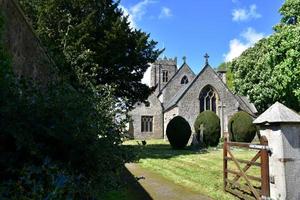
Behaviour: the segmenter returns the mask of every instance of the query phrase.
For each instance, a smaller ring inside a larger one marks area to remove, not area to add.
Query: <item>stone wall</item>
[[[215,89],[218,94],[219,98],[218,106],[222,100],[224,106],[223,110],[224,116],[224,132],[228,132],[228,122],[230,118],[234,113],[238,111],[239,104],[235,97],[228,89],[223,82],[214,71],[210,66],[204,68],[200,75],[195,81],[192,86],[188,89],[184,96],[178,101],[179,112],[178,114],[186,119],[189,123],[192,128],[193,132],[194,132],[193,124],[200,111],[199,95],[201,91],[205,86],[210,85]],[[217,115],[221,118],[220,113],[220,107],[218,107]]]
[[[34,33],[33,29],[28,23],[25,18],[23,13],[18,4],[15,0],[0,0],[0,6],[4,16],[5,20],[5,31],[3,37],[5,46],[12,59],[12,63],[14,72],[19,76],[23,76],[27,78],[30,78],[43,84],[47,84],[50,80],[54,80],[57,75],[57,70],[55,70],[54,64],[42,46],[41,43]]]
[[[168,103],[174,96],[184,85],[181,84],[181,81],[184,76],[188,76],[187,77],[190,83],[191,82],[194,80],[195,76],[195,75],[189,67],[185,64],[179,70],[176,74],[174,78],[168,83],[162,92],[163,94],[163,101],[164,103]]]
[[[176,73],[177,69],[177,59],[169,59],[166,58],[162,59],[158,59],[155,63],[151,65],[151,84],[150,84],[152,87],[158,84],[158,88],[159,90],[163,88],[166,84],[166,82],[163,82],[163,70],[167,70],[168,72],[168,79],[170,80],[172,76]]]
[[[162,139],[163,137],[163,112],[162,107],[160,102],[157,98],[155,94],[153,94],[149,96],[148,100],[151,106],[147,107],[146,108],[145,104],[141,103],[135,105],[136,108],[129,113],[133,121],[133,127],[134,131],[133,135],[135,139]],[[141,117],[143,116],[153,116],[153,132],[142,132],[141,129]]]

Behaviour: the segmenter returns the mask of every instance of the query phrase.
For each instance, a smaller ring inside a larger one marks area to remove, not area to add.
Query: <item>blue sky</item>
[[[151,34],[151,38],[158,42],[158,48],[166,48],[164,55],[168,57],[178,57],[178,66],[182,65],[182,56],[187,56],[187,62],[196,74],[202,69],[204,62],[203,55],[207,52],[210,56],[210,65],[215,68],[221,63],[225,61],[229,61],[241,54],[243,51],[251,46],[260,39],[269,35],[273,32],[272,27],[279,22],[280,18],[278,11],[285,0],[185,0],[121,0],[121,7],[126,15],[128,15],[131,22],[131,26],[135,28],[141,28],[142,30]]]

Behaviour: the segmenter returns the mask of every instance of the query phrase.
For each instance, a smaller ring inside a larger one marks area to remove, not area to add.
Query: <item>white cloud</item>
[[[159,16],[159,19],[168,18],[172,17],[173,16],[172,13],[171,9],[166,7],[163,7],[161,10],[161,12]]]
[[[264,37],[264,34],[262,33],[257,33],[256,30],[250,27],[248,27],[247,30],[242,33],[241,36],[248,41],[249,44],[251,44],[251,46],[257,42]]]
[[[141,82],[149,86],[150,88],[151,80],[151,65],[146,71],[144,74],[144,76]]]
[[[119,6],[123,11],[125,16],[128,16],[128,19],[130,23],[132,28],[137,28],[137,26],[136,22],[142,20],[143,16],[146,14],[147,10],[147,6],[153,3],[155,3],[155,1],[151,0],[143,0],[134,5],[129,8],[125,8],[125,7],[121,5]]]
[[[130,22],[130,27],[133,28],[137,28],[136,22],[135,21],[133,17],[129,12],[128,9],[127,9],[123,6],[120,5],[119,8],[123,11],[123,15],[127,17],[128,17],[128,21]]]
[[[149,0],[144,0],[136,4],[129,9],[130,13],[133,17],[134,19],[138,20],[138,21],[142,19],[142,18],[146,13],[146,9],[149,4],[155,3],[155,1]]]
[[[256,19],[262,17],[260,16],[262,15],[257,12],[257,8],[255,4],[252,5],[248,8],[250,9],[234,9],[232,12],[232,20],[235,21],[246,21],[252,19]]]
[[[253,28],[249,27],[248,29],[241,34],[242,39],[243,37],[244,42],[239,39],[235,38],[236,39],[231,40],[229,45],[230,49],[228,53],[224,55],[226,63],[227,62],[232,61],[233,59],[238,57],[239,56],[247,49],[252,46],[266,35],[262,34],[264,33],[257,33]]]
[[[232,0],[232,3],[239,3],[239,0]]]

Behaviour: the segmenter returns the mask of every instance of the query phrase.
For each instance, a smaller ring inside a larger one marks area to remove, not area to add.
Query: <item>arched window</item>
[[[216,92],[213,87],[209,86],[204,87],[201,92],[199,97],[200,103],[200,112],[202,112],[208,110],[212,111],[216,113],[217,109],[217,104],[218,96]]]
[[[169,74],[167,70],[164,70],[162,71],[163,75],[163,83],[168,82],[169,79],[168,74]]]
[[[181,80],[181,84],[188,84],[189,80],[188,80],[187,76],[184,76]]]

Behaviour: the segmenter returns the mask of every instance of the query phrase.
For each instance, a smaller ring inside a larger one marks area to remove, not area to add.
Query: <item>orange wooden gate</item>
[[[259,144],[244,143],[232,142],[225,140],[224,145],[223,160],[224,168],[224,190],[242,199],[266,199],[270,196],[269,173],[269,151],[268,142],[266,137],[262,136]],[[251,149],[254,150],[258,150],[257,154],[250,160],[237,159],[234,154],[231,150],[231,147]],[[259,167],[260,169],[260,176],[250,175],[247,173],[252,166]],[[236,169],[229,169],[229,162],[233,162]]]

